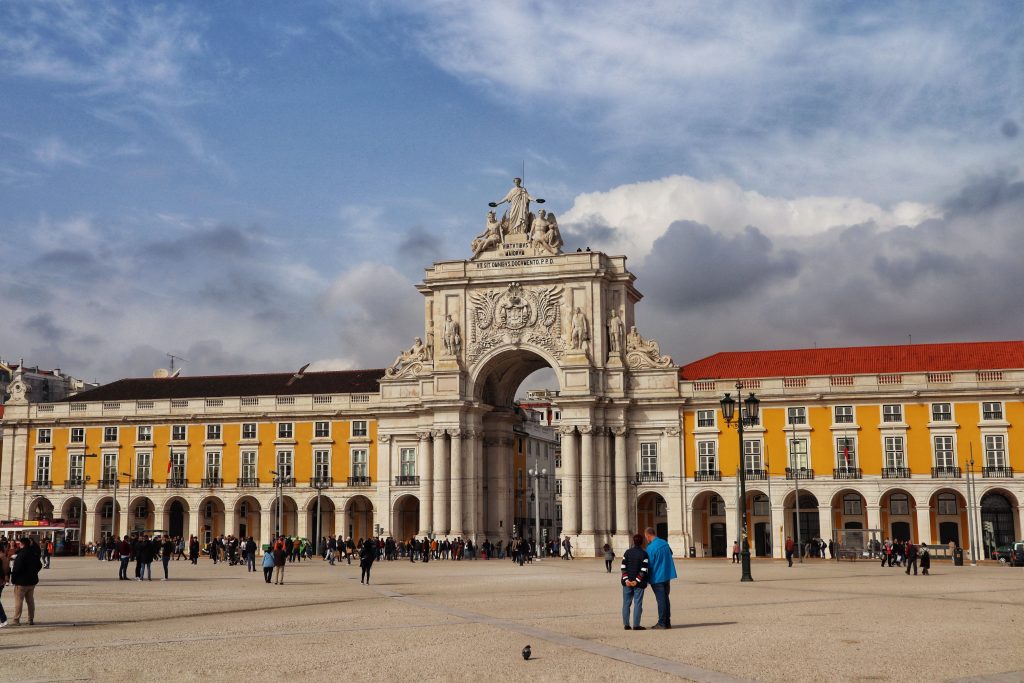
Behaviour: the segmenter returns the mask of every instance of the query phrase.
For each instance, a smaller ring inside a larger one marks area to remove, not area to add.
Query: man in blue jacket
[[[652,629],[671,629],[670,590],[670,581],[677,577],[671,549],[667,542],[657,536],[653,528],[649,527],[644,531],[648,544],[646,550],[649,558],[650,580],[650,586],[655,596],[658,609],[658,622]]]

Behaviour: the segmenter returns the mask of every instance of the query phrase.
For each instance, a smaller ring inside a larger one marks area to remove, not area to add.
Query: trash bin
[[[953,552],[953,560],[954,566],[963,566],[964,563],[963,550],[961,547],[956,547]]]
[[[690,546],[689,549],[689,558],[696,558],[696,550],[695,546]]]

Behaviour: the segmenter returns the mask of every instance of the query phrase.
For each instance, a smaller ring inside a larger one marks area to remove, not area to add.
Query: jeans
[[[642,605],[645,588],[641,586],[631,587],[623,585],[623,593],[622,616],[624,626],[630,626],[630,606],[632,603],[633,609],[633,622],[632,626],[635,628],[640,626],[642,611]]]
[[[263,569],[265,580],[265,582],[269,584],[272,582],[273,566],[264,566]]]
[[[151,571],[152,561],[148,562],[145,562],[143,566],[144,568],[144,572],[146,576],[147,580],[151,580]],[[141,579],[141,573],[140,576]]]
[[[163,567],[164,578],[166,581],[169,577],[168,574],[168,570],[169,562],[171,558],[170,555],[166,555],[161,558]]]
[[[671,626],[671,615],[669,594],[670,590],[670,582],[663,582],[661,583],[652,583],[651,587],[657,601],[658,613],[658,624],[665,626]]]
[[[254,572],[256,571],[255,564],[255,551],[251,552],[247,552],[246,557],[247,569]]]
[[[125,555],[120,558],[119,579],[127,580],[127,571],[130,560],[129,555]]]

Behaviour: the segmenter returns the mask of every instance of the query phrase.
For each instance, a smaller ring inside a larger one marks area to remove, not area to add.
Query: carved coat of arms
[[[469,360],[474,361],[490,349],[501,343],[517,344],[525,342],[537,344],[557,356],[561,355],[564,345],[561,336],[560,302],[562,290],[558,287],[525,289],[517,282],[513,282],[504,289],[470,293],[472,312],[472,342],[468,352]]]

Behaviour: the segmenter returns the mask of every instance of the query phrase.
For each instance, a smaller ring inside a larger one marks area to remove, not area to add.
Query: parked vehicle
[[[1013,550],[1013,543],[996,547],[991,554],[991,559],[996,560],[1004,564],[1010,563]]]

